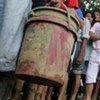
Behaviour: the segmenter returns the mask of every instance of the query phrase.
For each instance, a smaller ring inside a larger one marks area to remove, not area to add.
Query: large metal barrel
[[[34,14],[29,19],[26,24],[24,40],[23,41],[20,53],[18,59],[18,61],[16,71],[16,75],[20,78],[25,80],[28,81],[39,84],[51,86],[60,86],[63,84],[65,75],[66,75],[67,69],[69,62],[73,46],[74,42],[77,37],[76,33],[78,29],[79,25],[77,19],[75,19],[70,13],[70,17],[67,12],[59,9],[58,8],[48,7],[39,7],[34,9],[33,10]]]

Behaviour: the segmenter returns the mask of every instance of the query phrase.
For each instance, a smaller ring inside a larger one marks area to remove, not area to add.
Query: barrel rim
[[[63,80],[59,78],[59,80],[57,77],[53,77],[41,75],[37,75],[33,74],[35,75],[30,75],[19,73],[15,73],[15,76],[19,78],[20,79],[33,83],[41,85],[52,86],[58,87],[56,86],[61,87],[62,86],[64,81]],[[40,81],[37,81],[38,80]]]
[[[45,10],[51,10],[59,12],[66,15],[67,14],[65,10],[60,9],[56,7],[52,7],[44,6],[40,6],[42,7],[37,7],[31,10],[34,10],[32,11]],[[71,13],[70,16],[76,23],[79,28],[80,26],[78,19],[76,18],[75,18]]]
[[[32,18],[30,18],[27,22],[25,26],[25,29],[27,29],[27,26],[35,22],[47,22],[59,25],[65,27],[69,32],[70,30],[75,37],[75,40],[77,40],[77,32],[73,30],[68,28],[68,23],[64,24],[65,23],[62,24],[58,22],[62,22],[60,20],[58,21],[54,20],[56,21],[52,20],[54,21],[44,19],[44,17],[43,19],[39,19],[36,17]],[[43,17],[45,16],[41,16]],[[49,15],[49,17],[50,17],[50,16]]]

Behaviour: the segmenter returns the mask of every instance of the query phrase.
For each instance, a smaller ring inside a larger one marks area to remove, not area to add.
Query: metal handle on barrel
[[[70,12],[65,4],[62,2],[62,3],[65,8],[67,12],[68,20],[68,25],[69,31],[71,29],[70,26]]]
[[[62,3],[65,8],[67,12],[66,13],[67,17],[68,29],[71,30],[70,25],[70,16],[71,18],[70,12],[66,5],[62,2]],[[31,14],[32,16],[37,17],[41,15],[39,14],[35,14],[33,10],[32,9]]]

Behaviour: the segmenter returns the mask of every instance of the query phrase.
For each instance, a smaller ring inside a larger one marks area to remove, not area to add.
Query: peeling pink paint
[[[62,57],[61,55],[62,63],[66,57],[64,56],[66,56],[65,51],[66,53],[65,48],[66,50],[65,45],[67,41],[68,36],[67,38],[67,31],[66,33],[67,29],[66,31],[62,31],[64,32],[60,34],[61,44],[61,53]]]
[[[57,17],[51,17],[51,13],[50,16],[43,16],[33,17],[32,22],[28,24],[27,25],[26,33],[25,34],[24,44],[21,49],[21,53],[19,57],[19,59],[18,66],[16,70],[16,74],[19,75],[21,74],[26,75],[30,77],[30,75],[33,76],[33,81],[35,76],[38,77],[38,80],[36,81],[39,81],[39,78],[44,77],[43,81],[46,81],[50,80],[49,83],[51,80],[51,87],[53,83],[53,82],[57,84],[62,84],[64,80],[63,81],[63,77],[66,73],[67,68],[69,63],[70,58],[72,49],[74,43],[75,37],[74,37],[72,32],[67,31],[68,27],[67,26],[67,18],[66,21],[61,19]],[[41,81],[40,80],[40,84],[43,84]],[[43,83],[48,86],[47,82],[45,83],[47,84]],[[55,14],[57,13],[61,13],[59,12],[55,12]],[[63,16],[66,17],[66,14]],[[54,10],[53,13],[54,15]],[[61,14],[63,14],[62,12]]]
[[[57,53],[57,37],[59,32],[57,32],[57,29],[55,29],[51,31],[52,33],[51,34],[51,38],[49,47],[49,51],[48,60],[48,64],[50,64],[50,65],[54,63],[56,61]]]

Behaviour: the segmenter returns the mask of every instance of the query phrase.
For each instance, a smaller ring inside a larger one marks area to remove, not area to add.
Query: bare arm
[[[72,14],[77,18],[80,24],[80,25],[81,30],[84,26],[84,20],[79,17],[76,12],[75,9],[71,8],[69,8],[69,9],[71,13]]]
[[[77,57],[76,61],[78,65],[82,63],[83,62],[84,54],[85,56],[85,51],[89,37],[91,36],[89,36],[90,26],[90,22],[86,19],[84,19],[84,26],[82,30],[82,38],[81,47],[79,51],[79,53]]]
[[[90,32],[90,39],[93,40],[100,40],[100,34],[96,34],[92,32]]]
[[[84,58],[85,50],[88,40],[89,39],[83,38],[80,51],[79,52],[76,62],[78,65],[82,64],[83,58]]]
[[[84,22],[76,13],[76,18],[77,18],[80,24],[80,28],[83,28],[84,24]]]

